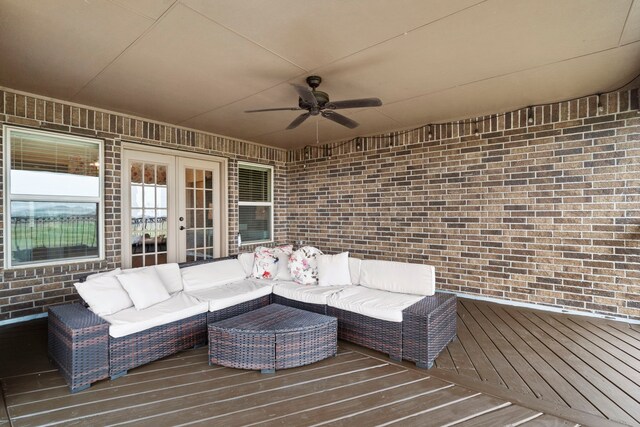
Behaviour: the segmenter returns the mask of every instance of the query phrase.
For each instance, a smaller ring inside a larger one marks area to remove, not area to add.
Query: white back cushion
[[[351,284],[355,285],[360,284],[360,273],[362,260],[361,259],[349,257],[348,259],[350,276],[351,280]]]
[[[433,266],[421,264],[414,264],[399,262],[371,260],[363,260],[361,264],[361,269],[360,284],[369,288],[384,290],[392,292],[429,296],[434,294],[435,290],[435,270]]]
[[[180,269],[177,263],[171,263],[167,264],[162,264],[144,267],[133,268],[131,269],[122,270],[121,274],[130,274],[139,272],[147,269],[151,269],[155,270],[167,291],[172,294],[179,291],[183,290],[182,276],[181,275]]]
[[[78,283],[74,284],[79,294],[82,298],[90,307],[93,312],[100,316],[109,315],[130,307],[133,307],[133,303],[128,294],[114,275],[105,275],[96,277],[83,283]]]
[[[181,269],[182,277],[185,291],[190,291],[212,287],[245,279],[246,275],[238,259],[230,259],[220,261],[213,262],[187,267]]]
[[[278,266],[278,270],[277,274],[275,278],[276,280],[285,281],[289,281],[293,280],[289,268],[289,261],[290,253],[281,252],[277,254],[278,260],[277,264]]]
[[[247,277],[252,274],[254,261],[254,255],[253,251],[248,253],[242,253],[238,255],[238,260],[240,263],[246,275],[245,277]]]
[[[352,283],[349,268],[348,252],[344,252],[336,255],[319,255],[316,257],[318,265],[318,286],[324,286],[349,285]]]
[[[156,265],[155,268],[162,282],[169,293],[174,293],[183,290],[182,278],[179,265],[176,263],[170,263],[168,264],[164,264]]]
[[[137,310],[142,310],[148,307],[169,299],[170,295],[162,282],[156,269],[150,268],[146,268],[127,274],[121,274],[116,276],[128,294]]]
[[[85,281],[107,276],[115,276],[119,274],[123,271],[119,267],[113,270],[99,273],[95,273],[87,276],[85,280]]]

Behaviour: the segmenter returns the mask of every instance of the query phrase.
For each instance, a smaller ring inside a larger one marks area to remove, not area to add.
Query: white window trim
[[[3,125],[4,183],[3,187],[4,229],[4,263],[5,269],[17,269],[74,264],[86,262],[98,262],[105,260],[105,223],[104,188],[104,140],[97,138],[90,138],[48,131],[44,131],[23,127]],[[11,236],[11,226],[10,205],[11,201],[49,201],[51,197],[41,196],[12,196],[10,191],[11,187],[10,175],[11,169],[11,135],[13,131],[51,137],[53,135],[62,139],[73,141],[82,141],[98,145],[99,155],[99,190],[100,194],[98,198],[63,196],[55,200],[73,202],[95,202],[99,203],[98,214],[98,223],[99,231],[98,235],[99,255],[95,257],[80,257],[71,259],[24,263],[14,266],[12,265],[11,254],[12,243]]]
[[[239,184],[239,170],[241,166],[247,166],[255,168],[268,169],[270,170],[270,194],[271,202],[244,202],[238,201],[238,206],[266,206],[271,207],[270,224],[270,239],[252,241],[250,242],[246,242],[242,241],[240,245],[241,247],[246,246],[250,246],[258,244],[271,243],[275,242],[274,231],[274,219],[275,215],[274,202],[275,197],[274,180],[274,166],[241,161],[238,161],[238,186]],[[238,213],[238,228],[239,226],[239,211]],[[238,232],[242,233],[238,229]]]

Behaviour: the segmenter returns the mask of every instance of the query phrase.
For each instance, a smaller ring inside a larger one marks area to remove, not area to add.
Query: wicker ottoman
[[[277,304],[273,304],[244,314],[217,322],[208,325],[209,348],[209,363],[228,367],[253,370],[260,370],[264,373],[273,373],[277,369],[290,368],[310,364],[337,355],[337,319],[327,316]]]

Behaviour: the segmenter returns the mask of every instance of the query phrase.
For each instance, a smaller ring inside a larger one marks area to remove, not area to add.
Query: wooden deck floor
[[[436,361],[436,368],[449,374],[440,377],[466,384],[475,382],[498,386],[525,399],[533,398],[630,425],[640,425],[640,327],[619,322],[518,308],[460,298],[458,305],[458,337]]]
[[[601,426],[625,424],[638,425],[636,417],[640,395],[640,330],[623,324],[552,314],[466,300],[459,304],[459,338],[451,344],[437,361],[437,367],[427,371],[417,369],[410,363],[394,363],[383,355],[348,343],[341,343],[339,356],[305,367],[279,371],[274,376],[207,365],[206,348],[189,350],[133,370],[126,376],[113,381],[101,381],[86,391],[71,395],[61,375],[50,366],[46,356],[46,322],[41,320],[0,328],[0,426],[67,425],[189,425],[193,424],[228,425],[416,425],[425,426],[458,425],[462,426],[539,425],[561,426],[586,425]]]

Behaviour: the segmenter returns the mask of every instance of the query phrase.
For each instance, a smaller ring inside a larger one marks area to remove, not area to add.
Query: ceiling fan
[[[299,96],[298,103],[298,107],[282,108],[273,108],[250,110],[244,111],[248,113],[271,111],[291,111],[308,110],[296,118],[288,125],[286,129],[294,129],[304,122],[308,117],[319,115],[351,129],[356,128],[359,124],[353,120],[334,111],[340,109],[372,107],[382,106],[382,101],[378,98],[369,98],[353,99],[338,101],[330,101],[329,96],[326,92],[316,90],[322,80],[320,76],[309,76],[306,80],[309,87],[301,86],[303,85],[292,84]]]

